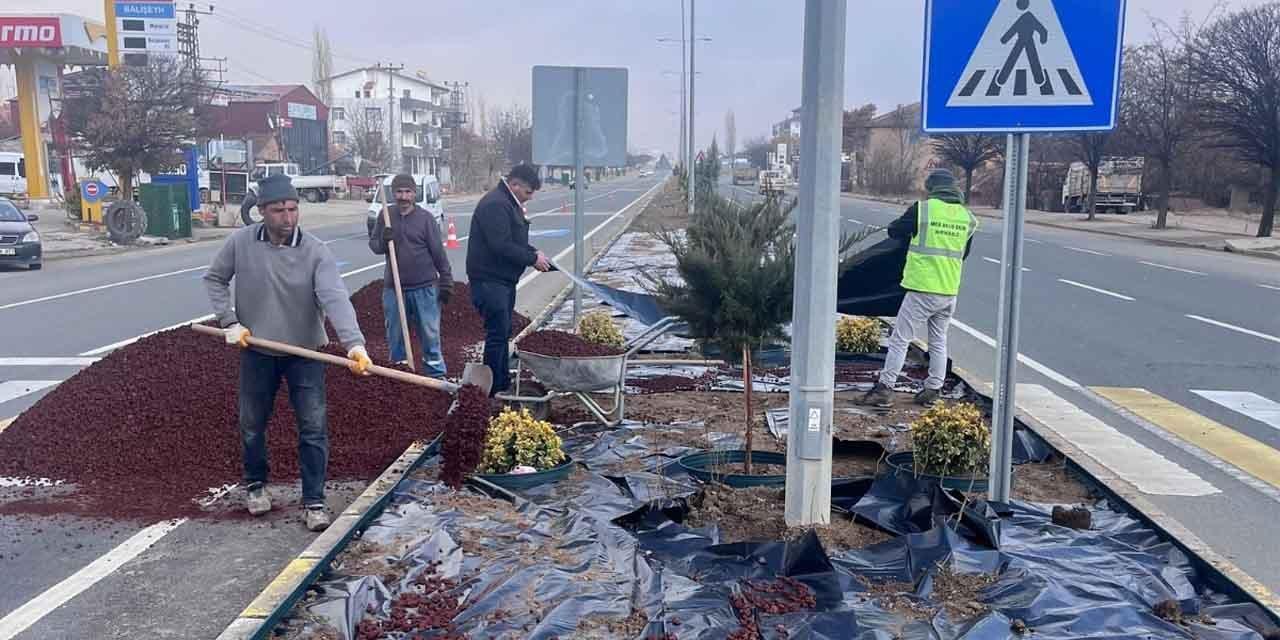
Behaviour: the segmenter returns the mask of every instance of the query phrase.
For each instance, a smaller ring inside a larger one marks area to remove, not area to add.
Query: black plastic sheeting
[[[887,238],[855,254],[843,262],[837,285],[837,310],[841,313],[874,317],[881,316],[896,317],[906,292],[900,285],[907,256],[907,241]]]
[[[892,540],[864,549],[829,554],[811,532],[791,541],[720,544],[717,528],[694,529],[682,524],[698,485],[671,463],[694,448],[656,443],[654,430],[669,429],[704,435],[697,425],[625,425],[617,429],[566,434],[565,448],[582,466],[571,478],[517,495],[504,515],[448,505],[446,489],[432,480],[408,479],[396,489],[393,502],[360,539],[387,545],[389,557],[409,570],[386,585],[381,578],[343,576],[341,564],[318,585],[319,594],[303,605],[309,619],[325,621],[350,639],[361,618],[387,616],[390,600],[432,562],[439,562],[438,573],[459,580],[463,611],[453,622],[472,638],[727,638],[739,625],[729,598],[749,578],[791,577],[810,587],[817,601],[814,609],[779,616],[755,612],[763,638],[888,640],[1119,639],[1258,640],[1278,630],[1265,612],[1254,604],[1234,603],[1211,591],[1184,554],[1138,521],[1101,503],[1092,506],[1093,530],[1079,531],[1053,525],[1048,506],[1018,502],[997,506],[911,479],[891,476],[841,481],[833,485],[834,521],[855,518],[897,535]],[[865,580],[910,583],[910,597],[928,606],[940,565],[959,573],[993,573],[999,578],[980,595],[989,612],[969,620],[953,620],[943,609],[924,620],[908,620],[886,609],[867,591]],[[637,610],[647,615],[647,629],[625,637],[600,626],[579,628],[584,619],[624,619]],[[1165,621],[1154,614],[1156,603],[1173,600],[1189,618],[1203,613],[1215,623]],[[739,444],[731,434],[708,434],[708,446],[731,449]],[[1010,630],[1016,618],[1033,631],[1021,636]],[[433,632],[425,632],[396,637],[431,638]],[[1025,456],[1044,448],[1023,444]],[[422,477],[434,477],[429,462]]]

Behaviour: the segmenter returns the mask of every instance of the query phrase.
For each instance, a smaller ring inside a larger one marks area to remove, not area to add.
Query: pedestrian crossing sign
[[[922,117],[923,128],[927,133],[1088,131],[1113,129],[1115,125],[1126,0],[927,0]]]

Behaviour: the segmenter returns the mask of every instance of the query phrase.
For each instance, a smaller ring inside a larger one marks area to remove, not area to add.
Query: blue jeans
[[[239,425],[242,441],[243,477],[245,484],[267,483],[269,470],[266,429],[272,415],[278,389],[282,378],[287,381],[290,401],[297,420],[300,469],[302,478],[303,505],[323,504],[328,453],[327,417],[325,391],[324,364],[299,357],[266,355],[246,348],[241,355],[239,396]]]
[[[441,310],[437,298],[437,290],[433,285],[403,291],[406,318],[411,330],[417,334],[422,350],[422,374],[430,377],[443,378],[446,374],[446,366],[441,350],[440,318]],[[399,362],[407,360],[403,331],[400,325],[398,307],[394,289],[384,288],[382,301],[391,361]]]
[[[492,281],[471,281],[470,286],[473,304],[483,319],[486,333],[484,353],[484,363],[493,371],[493,394],[508,391],[510,383],[509,346],[516,295],[515,285]]]

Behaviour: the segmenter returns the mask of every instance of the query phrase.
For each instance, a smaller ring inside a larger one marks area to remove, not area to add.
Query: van
[[[24,201],[27,197],[27,184],[25,160],[23,154],[12,152],[0,152],[0,195]]]

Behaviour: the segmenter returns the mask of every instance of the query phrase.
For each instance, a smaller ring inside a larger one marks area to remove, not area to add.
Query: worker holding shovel
[[[298,227],[298,195],[287,175],[278,175],[260,181],[257,204],[264,221],[238,230],[227,239],[203,279],[226,342],[246,347],[241,354],[238,405],[247,511],[256,516],[271,511],[271,502],[265,488],[268,478],[266,432],[282,377],[286,381],[297,422],[305,525],[312,531],[323,531],[330,523],[324,492],[328,454],[327,414],[323,363],[248,346],[249,335],[311,349],[327,345],[326,317],[346,350],[352,373],[365,374],[371,362],[364,346],[365,342],[334,257],[322,241]],[[229,286],[235,278],[234,307]]]
[[[417,194],[414,179],[402,173],[391,180],[391,189],[395,202],[388,216],[379,216],[369,240],[370,249],[376,254],[388,256],[383,281],[383,305],[387,339],[391,360],[406,363],[408,358],[405,341],[407,333],[400,324],[399,301],[394,288],[397,284],[401,287],[406,321],[417,332],[422,348],[422,375],[443,379],[446,374],[446,367],[441,348],[440,322],[442,309],[450,300],[453,289],[451,266],[445,251],[438,223],[431,213],[417,206]],[[394,267],[391,257],[392,244],[397,258]],[[392,271],[398,269],[398,282]]]

